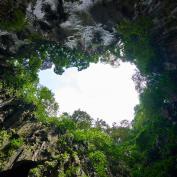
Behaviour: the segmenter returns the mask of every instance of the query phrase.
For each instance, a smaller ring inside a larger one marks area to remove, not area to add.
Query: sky
[[[70,68],[65,71],[62,75],[56,75],[53,71],[53,69],[44,70],[39,72],[40,83],[45,86],[52,90],[55,95],[55,99],[59,104],[59,113],[66,112],[72,114],[74,110],[80,109],[87,112],[89,114],[95,119],[99,118],[104,120],[110,125],[114,122],[119,122],[122,120],[126,119],[130,121],[134,118],[134,107],[139,103],[139,99],[138,94],[135,89],[135,85],[131,78],[135,71],[135,66],[129,63],[120,63],[119,67],[115,68],[107,64],[97,63],[99,64],[91,64],[89,68],[78,72],[76,68]]]

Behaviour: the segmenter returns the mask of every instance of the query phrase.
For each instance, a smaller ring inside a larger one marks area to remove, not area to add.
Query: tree
[[[105,130],[109,128],[109,125],[102,119],[97,118],[95,122],[94,127],[101,130]]]
[[[93,119],[91,118],[89,114],[88,115],[85,111],[81,111],[80,109],[75,111],[74,112],[71,117],[73,119],[77,126],[77,128],[82,129],[86,129],[91,128]]]

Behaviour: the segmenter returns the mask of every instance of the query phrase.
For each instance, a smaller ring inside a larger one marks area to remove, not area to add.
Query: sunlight
[[[52,69],[47,70],[39,72],[40,83],[48,87],[55,93],[55,97],[60,106],[59,113],[66,112],[72,114],[74,110],[80,109],[87,112],[89,114],[94,118],[99,118],[104,120],[111,125],[114,122],[118,122],[124,119],[132,120],[134,116],[134,106],[139,103],[138,93],[136,92],[134,83],[131,78],[135,71],[135,66],[129,63],[120,63],[120,67],[114,68],[107,64],[100,64],[91,64],[90,67],[85,70],[78,72],[76,68],[71,68],[66,70],[61,76],[54,73]]]

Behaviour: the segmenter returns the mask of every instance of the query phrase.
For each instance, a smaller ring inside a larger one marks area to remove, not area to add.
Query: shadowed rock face
[[[41,23],[45,26],[44,23],[48,24],[49,29],[44,29],[40,28],[47,39],[57,41],[71,48],[76,48],[78,47],[90,52],[102,50],[107,46],[113,45],[117,44],[120,40],[119,34],[117,34],[116,29],[117,24],[121,21],[126,19],[131,20],[135,20],[141,16],[149,17],[153,23],[152,29],[150,31],[153,37],[153,45],[161,52],[163,56],[168,56],[168,60],[174,63],[177,55],[176,45],[177,23],[177,2],[172,1],[164,0],[141,1],[119,0],[82,0],[81,3],[76,2],[72,1],[70,2],[58,3],[58,7],[60,7],[60,10],[56,10],[57,5],[56,1],[52,0],[49,4],[48,1],[43,1],[48,5],[43,5],[45,13]],[[42,19],[38,19],[39,22]],[[52,18],[48,17],[52,16]]]
[[[76,1],[66,2],[62,3],[62,1],[50,0],[52,1],[43,0],[37,0],[35,4],[29,3],[27,10],[27,16],[33,27],[37,31],[41,34],[47,39],[53,41],[59,42],[71,48],[75,48],[80,47],[84,50],[90,49],[95,50],[92,44],[107,46],[111,44],[117,40],[116,38],[114,25],[109,23],[102,23],[96,20],[95,21],[97,14],[91,13],[90,14],[90,10],[95,6],[100,8],[99,14],[102,16],[103,15],[102,11],[102,7],[107,7],[105,8],[110,10],[108,12],[107,9],[104,13],[108,14],[112,12],[108,19],[111,19],[114,15],[112,14],[116,11],[113,8],[114,3],[108,2],[103,3],[99,1],[89,1],[83,0],[81,3]],[[107,19],[103,20],[107,22]],[[96,11],[97,9],[91,11]]]
[[[20,161],[14,164],[12,168],[6,171],[0,172],[0,177],[28,177],[28,172],[29,174],[30,169],[37,167],[37,162],[32,161],[28,160],[22,160],[24,161]]]
[[[74,176],[84,176],[84,174],[89,174],[90,176],[94,176],[95,171],[89,159],[86,154],[88,150],[88,143],[83,141],[79,142],[74,141],[73,137],[67,136],[62,130],[58,129],[54,126],[47,126],[40,123],[26,121],[28,122],[23,122],[23,124],[16,127],[17,131],[15,135],[12,133],[10,133],[11,138],[13,134],[13,138],[18,137],[25,137],[25,144],[17,149],[13,150],[13,154],[7,157],[3,155],[4,159],[0,159],[1,168],[2,172],[0,172],[0,177],[24,177],[28,176],[33,177],[34,173],[29,170],[36,167],[39,172],[39,176],[56,177],[63,173],[65,174],[70,166],[79,167],[78,174]],[[10,141],[9,139],[2,145],[2,149],[5,149],[7,145],[6,143]],[[75,156],[73,152],[77,152]],[[0,151],[3,152],[3,150]]]
[[[25,0],[27,1],[18,0],[11,3],[12,11],[20,8],[25,13],[28,24],[21,32],[0,32],[0,40],[2,44],[0,46],[0,58],[9,55],[15,55],[22,46],[30,44],[29,36],[36,34],[46,40],[58,42],[72,48],[81,48],[84,50],[93,52],[110,45],[117,44],[120,40],[119,36],[116,31],[116,27],[119,22],[125,19],[134,20],[140,16],[150,17],[152,19],[154,26],[151,31],[154,36],[155,40],[154,40],[157,46],[161,45],[169,55],[170,50],[166,45],[168,41],[170,46],[173,45],[173,52],[176,52],[175,43],[176,39],[170,40],[177,32],[177,26],[176,21],[177,15],[176,9],[177,5],[174,1],[169,4],[167,0],[161,1],[154,0],[150,1],[142,0],[144,1],[116,0],[86,0],[76,1],[48,0]],[[1,6],[5,9],[9,0],[6,0]],[[8,39],[5,43],[3,40],[4,36]],[[3,17],[3,10],[1,13]],[[174,53],[173,59],[176,55]]]
[[[6,58],[17,55],[22,51],[26,51],[25,47],[29,49],[33,44],[39,45],[44,42],[53,41],[72,49],[78,48],[91,54],[96,53],[101,53],[111,46],[116,47],[115,48],[119,46],[121,40],[119,35],[117,32],[116,27],[119,22],[126,19],[132,21],[137,20],[140,16],[149,17],[152,21],[152,27],[150,31],[152,38],[153,47],[157,49],[161,56],[160,58],[164,58],[164,65],[168,71],[176,68],[177,64],[176,60],[177,54],[177,46],[176,48],[177,40],[177,2],[169,0],[154,0],[148,1],[144,0],[140,1],[136,0],[135,1],[127,0],[87,0],[75,1],[69,0],[65,1],[59,0],[28,0],[24,1],[20,0],[15,1],[5,0],[6,1],[0,2],[0,17],[5,16],[5,10],[2,11],[1,9],[6,9],[9,18],[10,14],[17,9],[22,9],[27,19],[27,24],[24,29],[20,32],[0,30],[0,59]],[[52,63],[46,59],[42,68],[51,68]],[[35,35],[39,36],[35,40],[29,39],[30,37]],[[9,6],[6,5],[10,2]],[[7,8],[10,7],[11,11]],[[30,45],[30,47],[25,46]]]
[[[26,9],[26,13],[27,17],[35,29],[37,31],[43,35],[47,37],[52,40],[57,40],[58,30],[59,24],[66,19],[66,15],[64,11],[63,5],[63,1],[61,0],[36,0],[36,2],[34,3],[30,2],[27,7]],[[52,35],[48,34],[50,33],[54,33]]]

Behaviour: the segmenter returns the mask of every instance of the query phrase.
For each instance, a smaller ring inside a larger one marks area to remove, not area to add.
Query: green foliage
[[[39,83],[38,72],[42,62],[37,56],[34,56],[28,59],[22,58],[20,58],[16,59],[11,57],[10,66],[11,67],[15,68],[14,69],[8,73],[8,70],[3,76],[4,79],[2,85],[5,89],[7,94],[7,92],[11,91],[9,92],[15,93],[15,97],[22,99],[26,102],[35,106],[35,109],[33,113],[36,117],[36,118],[42,122],[46,122],[46,119],[51,116],[56,116],[59,107],[54,98],[54,95],[47,87],[39,86]],[[15,74],[12,73],[15,72]]]
[[[122,47],[120,47],[120,49],[123,53],[124,59],[132,62],[137,65],[138,68],[141,72],[141,74],[148,73],[151,68],[150,69],[152,62],[156,59],[157,61],[156,55],[154,49],[151,44],[150,30],[152,26],[152,23],[150,19],[145,17],[141,17],[135,21],[126,21],[128,20],[123,21],[119,24],[118,25],[117,30],[120,35],[121,35],[123,44],[122,43]]]
[[[0,133],[0,147],[8,140],[10,136],[6,130],[1,130]]]
[[[37,56],[43,63],[44,67],[48,64],[53,63],[55,67],[54,68],[54,72],[57,74],[61,75],[66,69],[71,67],[75,67],[80,71],[87,68],[88,67],[90,63],[94,63],[98,62],[99,57],[96,53],[92,54],[85,52],[84,52],[79,49],[72,49],[68,48],[56,43],[52,43],[44,41],[43,41],[41,45],[41,40],[39,40],[38,45],[30,46],[25,50],[29,50],[30,56],[29,54],[25,52],[24,55],[25,57],[30,58],[34,56]],[[32,52],[31,54],[31,50],[32,48]]]
[[[94,125],[97,129],[101,130],[105,130],[109,128],[109,125],[102,119],[97,118],[96,122],[95,120],[95,125]]]
[[[109,135],[104,132],[94,128],[92,128],[88,130],[77,130],[73,132],[75,140],[76,141],[80,142],[81,141],[86,141],[90,143],[90,148],[91,150],[98,149],[102,150],[107,148],[112,144],[112,140]]]
[[[20,138],[16,139],[13,139],[11,140],[9,146],[11,147],[9,148],[16,149],[17,149],[23,145],[23,140]]]
[[[94,151],[96,152],[91,152],[89,155],[89,159],[90,159],[93,165],[93,166],[95,169],[99,177],[104,177],[108,176],[106,174],[106,169],[107,163],[106,156],[100,151]]]
[[[30,59],[20,58],[11,58],[8,64],[9,69],[3,73],[3,83],[6,84],[6,87],[9,87],[19,91],[19,92],[23,92],[23,89],[28,87],[28,85],[30,85],[38,83],[39,81],[37,72],[38,72],[41,65],[41,61],[36,57],[31,57]]]
[[[86,129],[91,128],[92,123],[93,119],[85,112],[80,110],[76,110],[71,117],[76,124],[78,129]]]
[[[61,133],[67,133],[65,132],[75,130],[76,126],[76,125],[72,119],[63,115],[64,116],[56,117],[52,117],[47,119],[48,123],[53,125],[57,127]]]
[[[54,95],[53,94],[48,88],[44,87],[40,87],[40,89],[39,87],[34,95],[36,95],[36,99],[31,100],[34,102],[37,107],[36,114],[36,116],[40,119],[46,117],[56,116],[57,115],[58,107],[59,107],[54,98]]]
[[[17,138],[19,139],[14,139],[10,140],[10,142],[5,146],[4,147],[2,150],[3,154],[3,156],[7,157],[8,158],[18,149],[24,144],[22,143],[24,143],[22,138]]]
[[[39,166],[36,168],[34,168],[30,170],[29,175],[30,176],[37,177],[41,177],[41,170]]]
[[[113,126],[109,131],[110,136],[111,136],[115,143],[121,144],[120,143],[125,141],[129,138],[130,132],[130,126],[128,121],[124,120],[125,121],[120,121],[123,123],[119,126],[115,124]]]
[[[176,92],[177,84],[175,80],[176,76],[176,70],[170,71],[163,69],[164,61],[163,56],[159,57],[158,52],[153,43],[151,29],[154,26],[149,18],[141,17],[134,21],[124,21],[119,24],[117,29],[121,36],[122,42],[119,49],[122,53],[119,57],[125,61],[129,61],[135,64],[139,70],[141,75],[146,78],[136,77],[138,78],[134,80],[140,84],[144,81],[146,82],[146,87],[141,90],[140,99],[140,104],[135,109],[135,118],[132,123],[133,129],[125,136],[127,136],[118,148],[119,156],[120,160],[123,160],[129,167],[131,176],[136,177],[145,177],[156,176],[160,177],[173,176],[176,172],[176,165],[174,165],[174,158],[176,158],[176,154],[173,150],[177,147],[176,138],[176,116],[177,114],[175,109],[177,108],[176,101]],[[115,130],[112,131],[112,136],[119,136],[121,129]],[[127,132],[123,128],[124,133]]]
[[[0,18],[0,28],[8,31],[17,31],[15,32],[21,31],[25,28],[27,24],[26,20],[25,15],[21,10],[17,9],[13,12],[11,19]]]
[[[65,174],[66,177],[71,177],[76,175],[77,173],[78,175],[79,167],[76,167],[71,165],[66,171]]]

